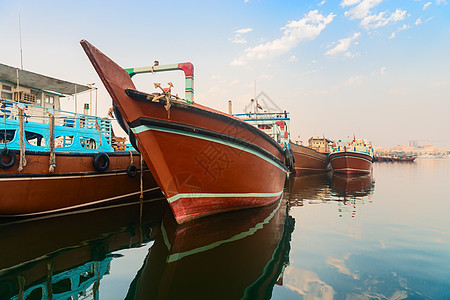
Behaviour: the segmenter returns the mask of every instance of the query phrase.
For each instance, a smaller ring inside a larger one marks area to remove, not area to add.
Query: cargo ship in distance
[[[193,65],[189,63],[166,65],[155,64],[149,67],[123,69],[87,41],[83,40],[81,44],[94,67],[113,100],[114,112],[122,127],[130,135],[130,140],[141,153],[169,204],[176,219],[179,224],[205,216],[228,211],[260,206],[265,206],[275,202],[282,196],[285,180],[288,169],[285,163],[285,153],[282,147],[269,136],[253,126],[235,117],[198,104],[193,102]],[[172,70],[184,70],[186,81],[185,100],[171,94],[171,83],[167,89],[161,88],[161,92],[149,94],[137,91],[131,77],[141,73],[152,73]]]

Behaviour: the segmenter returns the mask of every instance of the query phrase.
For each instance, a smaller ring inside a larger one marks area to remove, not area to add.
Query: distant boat
[[[368,174],[372,172],[373,152],[372,146],[368,145],[366,141],[362,139],[354,139],[346,144],[348,145],[342,145],[340,142],[337,146],[333,147],[332,151],[329,156],[331,162],[332,168],[334,173],[355,174]]]
[[[328,143],[332,141],[324,138],[309,138],[309,147],[297,144],[293,142],[290,143],[290,147],[293,152],[295,161],[294,165],[296,173],[300,174],[305,173],[314,173],[327,172],[331,170],[331,167],[329,163],[328,152]]]
[[[415,155],[395,155],[391,157],[392,161],[397,162],[412,162],[418,157]]]
[[[205,216],[233,210],[269,205],[281,198],[288,169],[285,164],[285,153],[282,147],[268,135],[251,125],[237,118],[193,102],[193,64],[185,63],[161,66],[157,63],[151,67],[123,69],[89,43],[83,40],[81,44],[112,98],[115,106],[114,111],[122,126],[129,133],[130,139],[140,151],[168,202],[178,223],[182,223]],[[146,94],[136,90],[131,77],[136,74],[157,72],[170,70],[184,70],[186,78],[186,100],[170,94],[170,85],[160,93]]]
[[[132,149],[127,149],[123,139],[112,136],[111,120],[90,115],[60,110],[60,98],[70,96],[76,100],[76,94],[89,91],[90,87],[73,83],[0,64],[0,148],[0,213],[1,217],[27,216],[58,212],[132,198],[138,199],[141,191],[139,174],[143,171],[143,193],[159,190],[149,170],[141,170],[140,154]]]

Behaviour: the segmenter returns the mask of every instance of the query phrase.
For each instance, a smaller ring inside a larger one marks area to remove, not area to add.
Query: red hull
[[[307,147],[291,143],[289,147],[293,150],[295,161],[294,165],[296,173],[317,173],[326,172],[330,171],[328,156],[328,154],[321,153],[317,151]]]
[[[109,154],[110,164],[107,171],[100,173],[95,170],[92,163],[93,155],[79,154],[56,154],[56,167],[54,173],[48,173],[48,163],[49,157],[45,153],[37,154],[26,154],[27,164],[21,172],[17,172],[17,161],[15,166],[0,171],[0,188],[2,192],[0,196],[0,217],[26,216],[57,212],[89,206],[102,204],[109,202],[132,198],[138,199],[140,194],[140,170],[135,178],[127,175],[127,168],[131,162],[129,153],[119,154]],[[143,179],[145,193],[157,190],[157,185],[149,170],[145,170]],[[135,154],[132,161],[140,167],[140,155]]]
[[[86,41],[82,41],[82,45],[117,107],[120,116],[135,135],[139,149],[157,182],[168,201],[178,224],[204,216],[239,209],[267,205],[276,201],[282,194],[287,169],[284,164],[284,153],[280,146],[267,135],[251,125],[231,116],[197,104],[189,105],[183,102],[173,100],[169,112],[165,108],[166,101],[158,102],[147,100],[150,95],[137,92],[127,72]]]
[[[344,151],[336,152],[330,154],[330,159],[333,171],[333,172],[337,173],[352,174],[367,174],[371,173],[372,169],[372,156],[364,153]]]

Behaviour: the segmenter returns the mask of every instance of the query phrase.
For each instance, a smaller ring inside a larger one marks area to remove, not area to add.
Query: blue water
[[[350,178],[326,175],[292,177],[287,181],[284,198],[268,208],[255,209],[217,216],[198,221],[188,226],[176,226],[163,199],[146,199],[145,203],[123,204],[112,207],[43,219],[9,222],[4,221],[0,226],[0,299],[48,299],[49,294],[56,299],[195,299],[450,299],[450,198],[447,193],[450,182],[450,160],[419,159],[413,163],[375,163],[373,176]]]

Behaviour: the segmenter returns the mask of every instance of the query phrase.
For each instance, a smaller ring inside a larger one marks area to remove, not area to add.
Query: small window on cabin
[[[1,97],[2,99],[11,100],[13,99],[13,94],[8,92],[1,91]]]
[[[46,95],[45,98],[45,102],[49,104],[53,104],[54,102],[54,96],[52,96]]]
[[[6,133],[5,130],[1,130],[0,135],[0,143],[5,144],[5,139],[7,144],[8,143],[11,142],[14,138],[16,130],[6,130]]]
[[[45,147],[46,145],[45,138],[41,134],[33,132],[25,131],[25,137],[27,141],[30,145],[41,147]]]
[[[97,149],[96,142],[93,138],[85,137],[80,137],[80,143],[83,148],[90,149]]]
[[[55,147],[68,147],[72,145],[74,138],[74,136],[57,136],[59,137],[55,138]]]
[[[12,86],[7,85],[3,84],[2,85],[2,90],[8,91],[12,91]]]

